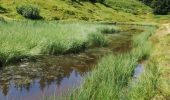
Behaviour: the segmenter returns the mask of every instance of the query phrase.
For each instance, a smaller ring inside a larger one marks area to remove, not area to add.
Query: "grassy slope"
[[[89,2],[72,3],[67,0],[22,0],[1,0],[0,3],[1,6],[6,9],[7,13],[1,13],[1,15],[6,16],[12,18],[19,19],[23,19],[23,17],[17,14],[16,10],[16,6],[23,4],[33,4],[38,6],[41,10],[41,16],[48,20],[54,20],[54,19],[58,20],[58,19],[62,20],[69,19],[74,20],[72,19],[87,20],[101,20],[108,21],[106,20],[119,21],[142,21],[143,15],[143,14],[147,14],[151,9],[143,4],[136,0],[122,0],[124,1],[116,0],[108,0],[107,5],[111,6],[109,7],[108,7],[102,4],[98,3],[93,4]]]

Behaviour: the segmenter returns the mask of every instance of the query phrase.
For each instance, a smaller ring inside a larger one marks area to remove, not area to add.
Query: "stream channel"
[[[111,34],[106,34],[106,38],[107,37],[109,41],[109,45],[106,47],[96,47],[90,48],[81,53],[75,54],[61,55],[57,56],[51,55],[45,55],[39,58],[34,62],[30,61],[24,61],[20,63],[16,64],[8,65],[4,67],[0,70],[0,100],[38,100],[42,99],[42,97],[50,96],[51,94],[60,95],[65,93],[69,90],[76,89],[74,88],[80,86],[81,82],[83,79],[83,77],[87,75],[94,67],[103,56],[110,53],[117,54],[127,52],[132,49],[132,45],[131,40],[133,35],[140,32],[132,28],[127,31],[120,32]]]

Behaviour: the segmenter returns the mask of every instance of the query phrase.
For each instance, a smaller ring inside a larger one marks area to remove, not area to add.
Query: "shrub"
[[[22,5],[20,6],[19,6],[16,8],[17,12],[18,13],[25,17],[25,18],[34,19],[39,19],[40,17],[39,12],[40,14],[40,11],[38,7],[31,5]]]
[[[157,0],[153,2],[153,4],[154,12],[153,10],[154,14],[156,14],[164,15],[168,14],[169,11],[170,13],[170,0]]]
[[[145,4],[149,6],[151,6],[153,1],[154,0],[138,0],[141,1]]]
[[[145,4],[152,7],[153,9],[154,14],[164,15],[168,14],[169,11],[170,13],[170,0],[138,0],[141,1]]]

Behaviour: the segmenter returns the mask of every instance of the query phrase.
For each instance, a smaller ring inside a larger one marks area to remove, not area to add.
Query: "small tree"
[[[149,6],[151,6],[151,5],[153,1],[154,0],[138,0],[141,1],[145,4]]]
[[[141,1],[145,4],[153,8],[154,15],[155,14],[163,14],[163,15],[168,13],[169,11],[170,13],[170,0],[138,0]]]

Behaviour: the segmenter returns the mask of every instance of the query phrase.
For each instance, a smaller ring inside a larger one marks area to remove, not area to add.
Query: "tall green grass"
[[[78,23],[50,22],[40,22],[42,21],[35,22],[31,21],[17,22],[16,21],[5,23],[0,21],[0,58],[1,63],[5,63],[21,59],[22,58],[28,56],[34,56],[42,54],[53,54],[57,55],[59,54],[76,53],[81,51],[87,48],[92,45],[103,46],[107,44],[107,40],[98,29],[104,27],[108,28],[113,27],[111,28],[118,29],[114,26],[103,25],[86,23]]]
[[[134,36],[133,43],[134,47],[132,51],[131,52],[118,55],[112,55],[105,56],[92,72],[91,72],[85,80],[82,86],[73,92],[69,97],[70,100],[118,100],[123,99],[133,100],[138,99],[139,96],[141,100],[146,99],[147,99],[153,96],[156,82],[155,78],[154,73],[157,74],[156,73],[153,69],[154,68],[149,66],[147,71],[144,73],[146,73],[143,78],[139,79],[140,81],[141,82],[137,82],[135,86],[131,86],[132,79],[131,74],[132,76],[133,71],[137,64],[139,59],[143,58],[145,56],[149,56],[150,52],[152,48],[150,47],[152,46],[149,42],[148,38],[154,33],[156,28],[154,27],[142,27],[145,31],[140,34],[136,36]],[[152,68],[152,69],[148,69],[150,68]]]
[[[129,86],[128,92],[126,97],[130,100],[134,99],[133,100],[139,99],[137,100],[151,100],[157,93],[158,82],[159,74],[160,74],[157,64],[153,61],[151,61],[145,65],[145,71],[138,81],[134,84],[134,82],[131,82]]]

